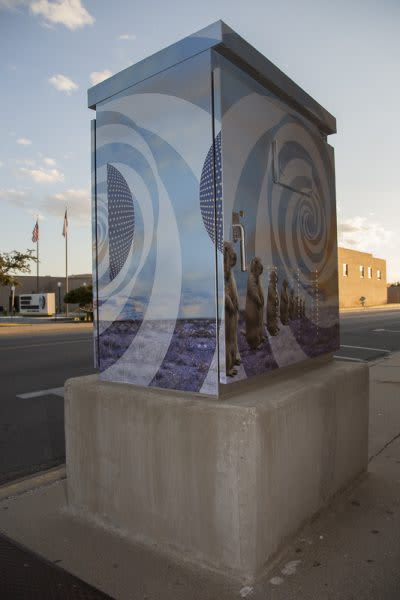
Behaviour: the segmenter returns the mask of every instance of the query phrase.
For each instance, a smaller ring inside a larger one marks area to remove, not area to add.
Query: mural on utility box
[[[216,59],[216,79],[219,85],[222,138],[221,149],[221,170],[223,205],[224,256],[219,259],[219,270],[225,273],[225,336],[220,337],[220,364],[226,364],[220,375],[222,383],[229,383],[336,350],[339,346],[336,217],[333,150],[314,126],[288,108],[248,75],[219,55]],[[235,254],[230,278],[226,276],[226,252]],[[234,328],[230,297],[235,288],[236,324]],[[246,257],[246,271],[241,270],[243,237]],[[239,237],[235,233],[238,222],[242,232]],[[230,354],[236,344],[236,356]]]
[[[104,380],[218,395],[220,384],[228,384],[337,349],[338,345],[338,320],[336,226],[333,151],[315,127],[246,74],[213,51],[203,52],[97,104],[95,147],[96,199],[95,260],[97,307],[97,355],[101,376]]]
[[[208,196],[200,193],[214,177],[212,162],[206,160],[212,140],[210,54],[206,53],[157,75],[117,95],[97,106],[96,133],[98,318],[98,346],[99,366],[102,379],[146,386],[188,390],[217,394],[215,261],[214,232],[214,193]]]

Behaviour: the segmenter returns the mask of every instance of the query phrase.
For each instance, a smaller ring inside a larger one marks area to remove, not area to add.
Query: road
[[[400,309],[374,310],[369,309],[364,311],[350,312],[341,313],[340,323],[341,343],[341,350],[335,354],[340,357],[353,360],[370,361],[386,355],[387,353],[400,350]]]
[[[1,380],[0,413],[0,484],[13,479],[63,463],[65,459],[63,387],[66,378],[93,373],[93,341],[91,327],[83,324],[59,326],[0,328],[0,372]],[[344,360],[369,361],[385,356],[387,352],[400,350],[400,309],[341,313],[341,336],[342,346],[336,355]]]
[[[0,415],[0,484],[10,480],[65,462],[64,415],[63,397],[58,393],[67,378],[93,373],[93,339],[91,327],[84,324],[71,324],[63,327],[41,326],[18,328],[1,328],[0,333],[0,372],[1,376]]]

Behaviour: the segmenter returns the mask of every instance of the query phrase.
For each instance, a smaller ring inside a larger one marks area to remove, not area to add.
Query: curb
[[[22,494],[66,478],[66,467],[65,464],[58,467],[55,467],[18,480],[0,485],[0,501],[6,499],[17,496]]]
[[[396,303],[397,304],[391,304],[371,306],[366,306],[365,308],[357,307],[339,308],[339,314],[343,314],[355,312],[361,313],[379,311],[390,310],[395,311],[400,310],[400,304]]]
[[[23,325],[21,324],[16,324],[10,323],[8,324],[0,323],[0,328],[4,328],[9,327],[13,328],[15,327],[17,328],[23,326],[27,327],[28,326],[33,326],[30,324]]]
[[[74,323],[65,323],[43,324],[23,323],[25,324],[6,324],[0,323],[0,335],[15,334],[22,332],[37,333],[39,332],[44,333],[50,332],[71,331],[73,330],[78,331],[88,331],[93,330],[93,323],[88,323],[76,322]]]

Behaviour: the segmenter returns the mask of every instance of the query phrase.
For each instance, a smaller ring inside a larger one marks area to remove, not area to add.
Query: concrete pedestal
[[[297,367],[275,375],[222,401],[213,400],[194,394],[142,389],[127,385],[103,383],[95,375],[67,380],[65,397],[68,501],[71,509],[119,530],[132,539],[151,544],[189,560],[251,580],[302,524],[324,506],[331,496],[367,468],[368,416],[368,367],[338,361]]]

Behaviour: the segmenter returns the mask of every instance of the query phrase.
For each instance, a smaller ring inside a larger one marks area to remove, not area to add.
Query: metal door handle
[[[239,223],[235,223],[232,225],[233,231],[233,239],[235,240],[239,239],[240,241],[241,268],[243,272],[247,271],[246,260],[245,234],[244,227]],[[239,228],[239,235],[235,232],[235,228]]]

